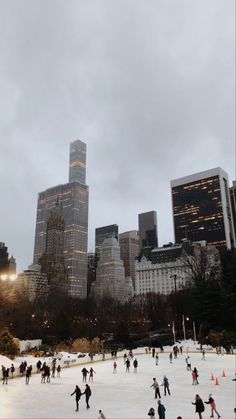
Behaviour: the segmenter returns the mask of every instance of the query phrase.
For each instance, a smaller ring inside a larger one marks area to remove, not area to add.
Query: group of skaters
[[[21,377],[25,376],[25,383],[28,384],[32,373],[32,369],[33,369],[32,365],[27,366],[27,362],[25,361],[21,363],[19,367],[19,372]],[[10,368],[8,368],[3,365],[1,366],[2,374],[2,384],[5,385],[3,384],[7,385],[9,377],[14,378],[15,368],[14,363],[13,365],[12,363]]]
[[[217,416],[217,418],[220,418],[220,414],[216,409],[216,403],[214,399],[210,393],[207,401],[203,401],[199,395],[200,394],[196,394],[194,402],[190,402],[195,406],[195,410],[199,417],[199,419],[202,419],[202,414],[205,410],[204,402],[206,405],[210,405],[211,413],[210,417],[213,418],[215,413]],[[157,405],[157,413],[159,419],[165,419],[166,415],[166,409],[161,400],[160,387],[158,383],[156,378],[153,378],[153,382],[150,387],[154,389],[154,397],[155,399],[159,398]],[[195,366],[192,371],[189,354],[185,359],[187,370],[192,372],[192,385],[198,385],[199,383],[198,378],[199,374],[197,369]],[[183,353],[183,347],[178,348],[177,346],[173,346],[173,351],[174,352],[170,351],[169,358],[171,364],[174,356],[175,360],[180,352],[181,356]],[[170,395],[169,381],[165,374],[161,386],[165,387],[164,388],[164,396]],[[152,406],[148,412],[148,416],[153,419],[155,419],[155,410]],[[156,352],[154,347],[152,350],[152,357],[156,357],[156,365],[158,365],[159,358]],[[202,360],[205,360],[205,351],[201,345]],[[177,419],[182,419],[182,417],[178,415]]]

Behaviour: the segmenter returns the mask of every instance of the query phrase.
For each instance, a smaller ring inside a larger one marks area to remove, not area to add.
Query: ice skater
[[[130,373],[129,372],[130,365],[130,361],[128,358],[125,363],[126,363],[126,372]]]
[[[209,400],[204,402],[206,404],[210,404],[211,408],[211,416],[209,417],[214,417],[214,412],[216,413],[218,418],[220,418],[220,414],[217,412],[216,408],[216,404],[213,398],[212,399],[212,394],[209,394]]]
[[[158,411],[159,419],[165,419],[165,412],[166,410],[164,406],[161,402],[161,400],[158,400]]]
[[[61,368],[60,363],[57,367],[57,378],[60,378]]]
[[[77,384],[73,393],[71,395],[72,397],[75,393],[76,409],[75,411],[79,411],[79,401],[81,397],[81,391],[79,387],[78,386]]]
[[[10,373],[11,371],[11,378],[13,378],[15,370],[14,364],[11,364]]]
[[[155,419],[155,412],[154,408],[151,407],[149,410],[148,415],[150,418],[151,419]]]
[[[169,381],[167,377],[164,375],[163,379],[163,383],[160,385],[164,386],[164,394],[166,397],[166,393],[167,391],[170,396],[169,384]]]
[[[84,367],[81,372],[82,372],[83,382],[86,382],[87,378],[87,374],[90,372]]]
[[[202,353],[202,358],[200,359],[205,360],[206,360],[205,355],[205,350],[203,348]]]
[[[198,369],[197,371],[196,367],[194,367],[193,372],[195,373],[196,379],[196,383],[199,384],[198,379],[199,374],[198,373]]]
[[[117,365],[116,361],[114,361],[113,366],[113,374],[117,373]]]
[[[151,388],[153,387],[155,391],[155,395],[154,397],[156,400],[157,396],[160,398],[161,398],[159,387],[159,385],[156,379],[157,378],[153,378],[153,384],[149,387]]]
[[[137,373],[138,362],[136,358],[135,358],[133,362],[134,372],[135,373]]]
[[[96,373],[92,367],[91,367],[89,371],[89,381],[93,381],[94,374],[96,374]]]
[[[197,385],[198,383],[195,371],[192,371],[192,385]]]
[[[29,384],[30,379],[32,371],[32,365],[30,366],[28,366],[26,370],[26,378],[25,383],[28,384]]]
[[[157,367],[159,362],[159,357],[157,352],[156,354],[156,358],[155,356],[156,362]]]
[[[169,357],[170,363],[172,363],[173,356],[172,352],[170,352]]]
[[[104,414],[103,414],[102,410],[99,410],[99,415],[98,419],[106,419]]]
[[[86,386],[85,391],[81,394],[85,394],[86,406],[87,410],[88,409],[90,408],[89,401],[90,398],[92,393],[91,394],[91,389],[87,383]]]
[[[199,419],[202,419],[202,412],[204,412],[205,408],[202,400],[198,394],[195,397],[195,402],[192,402],[192,404],[196,406],[195,410],[198,415],[199,415]]]

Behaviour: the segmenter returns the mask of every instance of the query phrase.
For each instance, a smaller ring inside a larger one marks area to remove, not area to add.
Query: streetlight
[[[17,279],[17,275],[15,274],[2,274],[1,276],[0,274],[0,279],[3,281],[9,280],[11,281],[15,281]]]

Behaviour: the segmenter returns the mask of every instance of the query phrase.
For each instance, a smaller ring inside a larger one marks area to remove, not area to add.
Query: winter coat
[[[200,413],[204,411],[205,409],[202,399],[197,399],[195,403],[191,403],[196,406],[196,413]]]
[[[76,400],[80,400],[81,396],[81,391],[79,387],[77,387],[71,395],[71,396],[75,394],[76,396]]]
[[[158,407],[158,414],[160,419],[165,419],[165,410],[166,410],[164,406],[165,405],[159,404]]]
[[[215,409],[216,408],[216,404],[213,398],[211,397],[210,396],[208,402],[205,402],[205,404],[210,404],[212,409]]]

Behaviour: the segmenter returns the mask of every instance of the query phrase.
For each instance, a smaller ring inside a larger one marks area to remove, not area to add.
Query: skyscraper
[[[87,294],[87,250],[88,228],[88,187],[86,183],[86,144],[78,139],[70,144],[70,156],[69,183],[52,187],[44,191],[39,193],[38,200],[35,238],[34,257],[34,264],[38,263],[40,257],[45,253],[46,243],[46,232],[48,216],[51,209],[55,206],[55,202],[59,199],[63,211],[65,223],[64,242],[64,253],[66,265],[69,273],[69,294],[74,297],[84,298]]]
[[[132,285],[130,277],[126,282],[125,275],[125,271],[123,262],[120,257],[120,248],[118,242],[115,238],[111,237],[104,240],[100,249],[100,255],[98,263],[96,277],[96,281],[92,285],[91,294],[97,298],[110,297],[121,302],[125,302],[132,294]]]
[[[16,273],[16,262],[13,256],[12,255],[10,259],[9,257],[8,250],[7,246],[5,246],[5,243],[1,242],[0,243],[0,275],[15,275]]]
[[[113,224],[108,226],[100,227],[95,229],[95,249],[96,257],[99,257],[99,254],[103,241],[108,238],[115,238],[118,242],[118,226],[117,224]]]
[[[125,276],[127,277],[131,277],[133,284],[134,287],[135,283],[135,259],[139,254],[139,238],[138,231],[134,230],[130,231],[119,234],[119,239],[120,249],[121,259],[123,260],[125,269]]]
[[[158,247],[158,243],[157,224],[157,215],[156,211],[149,211],[151,212],[142,213],[138,215],[139,233],[139,239],[140,251],[142,248],[149,247]]]
[[[232,213],[229,192],[228,175],[220,167],[209,170],[171,181],[173,209],[175,241],[177,244],[183,240],[199,241],[204,240],[220,248],[230,248],[235,246],[235,238],[232,220]]]
[[[234,228],[235,236],[236,234],[236,181],[233,181],[233,185],[230,189],[230,193],[231,203],[232,213]]]

